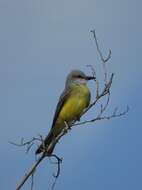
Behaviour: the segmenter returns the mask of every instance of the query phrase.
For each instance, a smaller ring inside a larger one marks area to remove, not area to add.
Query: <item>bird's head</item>
[[[82,71],[78,70],[74,70],[72,71],[68,74],[66,82],[66,86],[70,85],[71,84],[86,84],[88,80],[95,80],[95,77],[93,76],[89,76],[85,75]]]

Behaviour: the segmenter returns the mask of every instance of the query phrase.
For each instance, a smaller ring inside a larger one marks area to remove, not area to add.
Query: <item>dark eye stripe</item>
[[[77,78],[85,78],[83,76],[79,75],[78,74]]]

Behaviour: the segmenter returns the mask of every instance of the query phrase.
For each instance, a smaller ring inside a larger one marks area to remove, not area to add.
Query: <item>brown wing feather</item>
[[[70,94],[70,89],[65,89],[61,95],[59,99],[59,102],[58,102],[54,116],[53,123],[52,122],[52,127],[49,133],[45,139],[44,142],[44,146],[45,146],[49,145],[52,141],[52,140],[54,137],[53,131],[52,130],[55,125],[57,119],[61,109],[64,104],[68,98]],[[38,154],[42,152],[43,148],[43,144],[42,143],[36,151],[36,154]],[[48,150],[48,153],[49,155],[52,154],[52,153],[54,149],[55,145],[54,144],[54,148],[53,146],[52,148]]]
[[[59,101],[57,105],[53,120],[52,124],[52,128],[53,128],[55,124],[59,114],[61,110],[61,109],[68,98],[70,94],[70,89],[68,88],[69,89],[65,89],[62,93],[59,99]]]

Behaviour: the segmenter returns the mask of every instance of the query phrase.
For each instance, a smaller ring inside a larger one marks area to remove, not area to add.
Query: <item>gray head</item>
[[[86,76],[85,73],[81,72],[83,71],[77,70],[73,70],[68,74],[66,82],[66,86],[70,86],[69,85],[74,83],[75,84],[86,84],[88,80],[91,80],[96,78],[92,76]]]

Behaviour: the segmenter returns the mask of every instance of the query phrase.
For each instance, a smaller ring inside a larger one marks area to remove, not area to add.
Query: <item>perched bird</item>
[[[90,76],[86,76],[82,71],[78,70],[73,70],[68,74],[65,85],[65,88],[60,97],[57,106],[53,120],[52,126],[49,133],[42,144],[39,147],[36,151],[36,154],[42,153],[45,149],[45,146],[47,150],[47,154],[50,156],[52,153],[54,149],[56,142],[53,147],[52,145],[48,150],[48,148],[53,141],[62,131],[66,126],[67,125],[69,126],[74,122],[80,119],[81,114],[83,113],[84,109],[88,107],[90,102],[90,92],[88,87],[87,86],[87,81],[90,80],[94,79],[95,81],[95,77]]]

